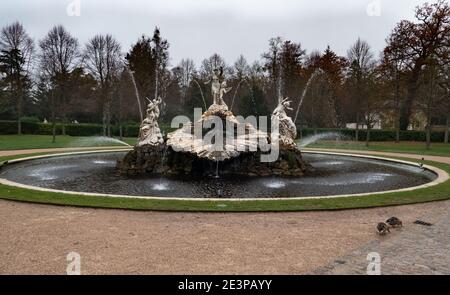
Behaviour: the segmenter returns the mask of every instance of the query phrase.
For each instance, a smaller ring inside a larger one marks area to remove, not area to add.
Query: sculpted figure
[[[213,97],[213,104],[220,105],[221,105],[225,104],[223,99],[223,95],[228,92],[232,89],[231,87],[227,87],[226,81],[224,81],[223,72],[223,68],[221,67],[218,69],[214,69],[212,78],[208,81],[203,84],[207,84],[211,83],[211,90]]]
[[[148,119],[152,121],[157,121],[160,115],[159,105],[162,103],[162,100],[159,96],[157,99],[151,100],[147,98],[146,98],[149,102],[148,106],[147,107],[147,119]]]
[[[290,117],[286,114],[286,110],[293,110],[290,106],[290,102],[287,97],[280,102],[273,112],[272,117],[272,123],[279,123],[279,138],[281,146],[292,148],[296,147],[295,141],[297,134],[296,126]]]
[[[146,112],[146,117],[141,124],[140,129],[139,140],[138,145],[155,145],[162,144],[163,140],[162,135],[160,131],[159,126],[157,121],[160,115],[160,111],[159,106],[162,102],[162,99],[159,97],[153,100],[147,99],[149,101]]]

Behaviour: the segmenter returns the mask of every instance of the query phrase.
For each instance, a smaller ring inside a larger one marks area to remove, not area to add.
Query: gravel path
[[[382,274],[403,273],[449,273],[450,241],[449,201],[390,207],[355,210],[312,212],[261,213],[189,213],[147,212],[67,207],[23,203],[0,200],[0,274],[65,274],[67,264],[66,255],[73,250],[81,255],[81,273],[86,274],[291,274],[316,273],[320,274],[355,273],[365,273],[367,252],[377,251],[382,257]],[[404,221],[404,228],[380,238],[375,232],[375,224],[395,215]],[[429,227],[412,224],[417,218],[435,224]]]
[[[324,212],[262,213],[181,213],[149,212],[63,207],[12,202],[0,200],[0,222],[1,226],[0,249],[0,274],[38,274],[64,274],[67,265],[66,256],[71,250],[80,253],[82,261],[82,274],[226,274],[298,274],[312,272],[316,269],[367,245],[381,240],[380,247],[389,246],[401,237],[408,239],[405,247],[411,246],[420,250],[423,245],[412,242],[411,236],[416,234],[419,226],[410,224],[414,220],[431,212],[448,212],[450,201],[385,208]],[[378,221],[388,219],[393,214],[405,220],[405,228],[386,237],[379,238],[374,230]],[[368,251],[354,258],[355,267],[348,263],[344,273],[359,272],[360,262],[357,258],[362,256],[364,261]],[[425,221],[437,222],[437,217]],[[434,228],[444,230],[437,223]],[[410,259],[415,260],[418,256],[414,255]]]
[[[433,224],[432,226],[426,226],[414,224],[415,218],[407,218],[403,228],[391,230],[391,233],[373,240],[343,256],[336,259],[331,263],[314,270],[311,274],[366,274],[368,265],[367,254],[371,252],[379,253],[381,260],[380,266],[381,274],[421,274],[425,275],[442,274],[450,275],[450,221],[449,217],[450,207],[450,201],[439,202],[437,206],[428,210],[419,212],[424,214],[418,219]]]

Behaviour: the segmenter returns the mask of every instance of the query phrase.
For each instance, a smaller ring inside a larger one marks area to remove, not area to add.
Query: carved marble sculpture
[[[223,95],[230,91],[232,87],[228,87],[223,75],[223,68],[215,69],[212,78],[204,84],[211,83],[211,88],[213,96],[213,104],[203,114],[200,119],[193,123],[190,123],[179,129],[167,135],[167,145],[171,147],[175,150],[194,154],[198,157],[208,159],[214,161],[222,161],[239,156],[241,152],[250,151],[255,151],[263,145],[268,145],[268,137],[267,133],[260,131],[251,124],[239,121],[228,108],[223,99]],[[211,122],[219,117],[225,130],[222,131],[223,145],[220,145],[220,150],[215,146],[202,138],[196,138],[192,131],[195,126],[201,126],[198,128],[204,128],[204,126],[212,126]],[[233,130],[237,129],[242,130],[241,134],[233,135],[233,140],[228,140],[226,126],[234,126]]]
[[[140,129],[138,144],[138,146],[142,146],[147,145],[152,146],[156,146],[160,145],[164,143],[163,137],[162,135],[157,121],[160,115],[159,105],[163,102],[159,96],[157,99],[151,100],[147,98],[149,102],[146,113],[146,117],[141,124]]]
[[[279,140],[281,148],[295,148],[296,146],[295,141],[297,134],[296,126],[290,117],[286,114],[286,110],[293,110],[290,106],[290,101],[286,98],[281,100],[278,105],[273,112],[272,117],[272,124],[278,124],[279,128]]]
[[[208,81],[204,83],[207,84],[211,83],[211,90],[213,97],[213,105],[226,105],[223,99],[223,95],[230,91],[233,87],[227,87],[226,81],[224,81],[223,73],[223,69],[221,66],[219,69],[215,69],[214,68],[212,78]]]
[[[291,118],[286,114],[286,110],[290,110],[290,102],[286,99],[282,100],[272,114],[272,132],[274,124],[279,127],[279,136],[270,135],[250,123],[235,117],[224,101],[224,95],[230,91],[223,76],[223,69],[215,70],[210,80],[213,99],[213,104],[199,117],[167,135],[166,142],[162,136],[157,121],[160,114],[159,106],[161,102],[160,98],[149,101],[146,118],[141,125],[138,144],[121,160],[119,160],[117,166],[120,172],[127,175],[134,175],[146,173],[153,174],[204,176],[218,175],[219,165],[221,175],[269,176],[271,175],[301,176],[312,167],[303,161],[300,150],[295,148],[296,127]],[[273,161],[263,161],[262,154],[274,155]],[[274,139],[280,142],[278,150],[273,148]]]

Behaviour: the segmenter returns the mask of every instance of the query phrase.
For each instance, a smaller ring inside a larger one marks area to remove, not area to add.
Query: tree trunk
[[[448,143],[450,122],[450,115],[447,115],[446,120],[446,125],[444,137],[444,143],[446,144]]]
[[[358,114],[357,112],[356,123],[355,139],[356,142],[360,141],[359,140],[359,109],[357,110]]]
[[[398,143],[399,143],[400,139],[400,117],[398,116],[397,115],[395,127],[396,131],[396,138],[395,142]]]
[[[400,130],[407,130],[410,122],[410,118],[412,111],[412,106],[417,94],[417,92],[419,85],[418,81],[420,76],[421,68],[423,63],[418,61],[415,66],[408,81],[407,94],[406,98],[400,109]]]
[[[431,141],[431,100],[429,100],[427,108],[427,117],[426,134],[426,149],[428,150],[430,149]]]
[[[111,112],[110,107],[108,107],[107,114],[107,125],[108,137],[112,137],[111,130]]]
[[[427,124],[426,131],[426,149],[429,150],[431,146],[431,125],[429,124]]]
[[[53,91],[52,89],[51,96],[51,112],[52,130],[52,143],[55,143],[56,141],[56,132],[55,107],[55,103],[54,98]]]
[[[365,146],[368,147],[369,147],[370,138],[370,134],[371,128],[369,127],[369,123],[367,126],[366,141],[366,142]]]
[[[107,132],[107,128],[106,123],[107,121],[106,116],[106,112],[105,107],[106,109],[105,103],[103,107],[102,118],[103,132],[103,136],[105,136],[106,138]]]
[[[395,124],[396,138],[395,142],[398,143],[399,143],[400,139],[400,114],[399,116],[400,110],[400,78],[398,68],[396,68],[396,75],[395,94],[395,113],[396,111],[395,118]]]
[[[20,135],[22,134],[22,123],[20,118],[18,118],[17,134]]]
[[[21,119],[23,111],[23,95],[21,82],[19,77],[19,80],[15,83],[17,84],[17,88],[15,92],[12,85],[13,85],[11,82],[11,88],[13,96],[15,94],[17,101],[16,100],[17,112],[17,134],[20,135],[22,134],[22,124]]]
[[[23,110],[22,104],[22,100],[23,100],[22,94],[19,94],[18,96],[17,111],[18,115],[18,119],[17,134],[20,135],[22,134],[22,123],[21,119]]]
[[[66,103],[64,93],[62,95],[62,101],[61,108],[62,112],[61,116],[62,120],[62,135],[65,136],[66,134]]]

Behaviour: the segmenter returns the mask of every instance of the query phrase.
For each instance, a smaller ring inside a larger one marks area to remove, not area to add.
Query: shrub
[[[103,126],[99,124],[69,124],[65,125],[66,135],[75,136],[98,136],[103,134]]]
[[[17,131],[18,125],[17,121],[0,121],[0,134],[5,135],[17,134]],[[38,129],[38,125],[37,123],[27,122],[22,122],[21,127],[22,125],[22,133],[25,134],[34,134]]]
[[[352,129],[342,129],[320,128],[315,129],[311,128],[302,128],[302,136],[304,137],[322,133],[335,132],[339,133],[348,140],[355,140],[356,136],[356,130]],[[396,134],[395,130],[370,130],[370,141],[394,141],[396,138]],[[422,142],[426,141],[426,135],[425,131],[400,131],[400,140],[405,141],[420,141]],[[431,142],[443,142],[444,138],[444,132],[438,131],[440,132],[432,132],[431,137]],[[359,129],[358,141],[366,141],[367,130]]]
[[[40,121],[38,117],[30,116],[23,116],[25,117],[21,117],[21,121],[24,122],[37,123],[41,122]]]
[[[66,134],[72,136],[99,136],[103,134],[103,128],[101,124],[66,124]],[[28,117],[31,121],[22,121],[22,134],[48,135],[52,135],[52,123],[46,123],[32,122],[34,117]],[[311,136],[317,134],[333,132],[340,133],[345,140],[354,140],[356,136],[356,131],[352,129],[312,128],[303,128],[301,131],[303,137]],[[371,130],[370,141],[394,141],[396,137],[395,130]],[[425,131],[400,131],[400,140],[405,141],[426,141],[426,136]],[[17,121],[0,121],[0,135],[4,135],[17,134]],[[123,137],[137,137],[139,133],[139,125],[135,123],[122,124]],[[444,132],[432,132],[431,137],[431,142],[443,142],[444,138]],[[161,123],[160,126],[161,130],[165,135],[175,130],[167,124]],[[359,140],[365,142],[367,130],[359,130]],[[113,136],[119,136],[119,127],[115,125],[111,127]],[[56,123],[56,135],[62,135],[62,124]]]

